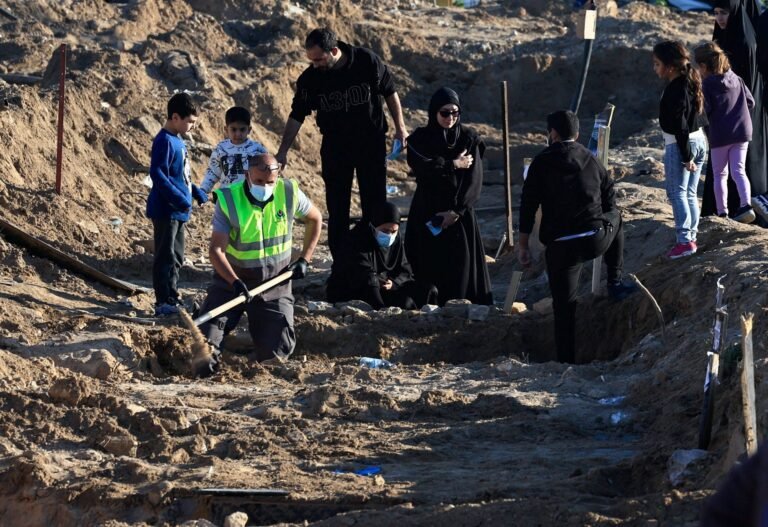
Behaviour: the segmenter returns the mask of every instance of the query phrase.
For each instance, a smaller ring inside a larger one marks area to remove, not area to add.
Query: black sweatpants
[[[287,359],[294,350],[296,342],[294,323],[293,296],[289,295],[265,302],[257,296],[251,302],[237,306],[200,326],[201,332],[215,348],[220,349],[223,338],[236,327],[244,312],[247,313],[249,332],[253,343],[256,360],[266,360],[277,356],[282,359]],[[233,299],[237,296],[232,287],[215,274],[213,280],[207,291],[207,296],[200,310],[201,314],[207,312]]]
[[[558,362],[575,363],[575,319],[578,284],[583,263],[603,254],[607,266],[609,283],[621,280],[623,265],[624,242],[623,225],[619,211],[606,214],[606,220],[603,227],[593,236],[564,241],[554,241],[549,243],[546,248],[545,256],[550,288],[553,302],[556,347]]]
[[[153,271],[152,276],[157,305],[167,303],[173,305],[179,303],[178,283],[179,271],[183,265],[185,246],[185,230],[183,221],[168,219],[153,219],[154,250]]]
[[[359,138],[324,136],[321,148],[322,178],[325,184],[328,219],[328,243],[334,262],[341,261],[344,248],[349,242],[351,193],[353,178],[356,174],[360,193],[362,213],[364,218],[368,218],[376,206],[386,200],[386,147],[384,134],[376,132]]]

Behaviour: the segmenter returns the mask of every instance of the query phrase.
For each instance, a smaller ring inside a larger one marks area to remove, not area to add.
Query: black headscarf
[[[400,224],[401,216],[398,207],[392,202],[386,201],[374,209],[372,216],[371,223],[375,228],[386,223],[393,223]]]
[[[757,72],[756,53],[757,42],[754,28],[750,19],[749,12],[745,5],[743,0],[715,0],[713,7],[729,10],[729,15],[726,29],[721,29],[715,21],[713,39],[726,52],[734,72],[742,78],[748,87],[753,86]],[[749,3],[753,0],[745,0]]]
[[[457,141],[461,134],[460,115],[456,122],[450,129],[445,129],[437,120],[438,111],[444,106],[450,104],[455,104],[461,110],[460,100],[458,94],[453,90],[446,87],[442,87],[435,92],[430,100],[428,111],[428,123],[427,128],[435,135],[442,136],[446,146],[452,146],[457,144]],[[438,137],[437,143],[440,143]]]

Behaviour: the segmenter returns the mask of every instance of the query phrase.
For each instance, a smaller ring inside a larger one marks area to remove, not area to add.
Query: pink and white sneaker
[[[671,259],[676,259],[692,255],[697,252],[697,246],[695,242],[689,242],[685,243],[678,243],[667,253],[667,257]]]

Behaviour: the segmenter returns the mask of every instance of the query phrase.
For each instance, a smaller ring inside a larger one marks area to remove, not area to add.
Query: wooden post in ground
[[[513,248],[513,228],[512,195],[512,186],[510,165],[509,142],[509,125],[508,110],[507,81],[502,81],[501,86],[502,119],[503,131],[504,166],[505,180],[506,229],[507,237],[506,243],[507,248]]]
[[[64,114],[65,96],[66,59],[66,44],[61,44],[59,49],[60,57],[59,95],[58,114],[57,141],[56,164],[56,193],[60,195],[62,190],[62,161],[63,139]]]
[[[756,416],[754,374],[754,364],[752,334],[753,315],[751,313],[741,316],[742,340],[742,353],[743,351],[741,383],[744,420],[744,430],[746,441],[746,451],[749,456],[754,455],[757,450],[758,445]]]
[[[511,309],[514,302],[516,298],[522,276],[522,271],[514,271],[511,278],[504,304],[503,311],[508,314],[511,313]]]
[[[609,126],[601,126],[598,131],[598,147],[597,159],[605,166],[607,166],[608,152],[609,148],[610,128]],[[596,296],[600,288],[602,265],[602,256],[598,256],[593,261],[591,293]]]

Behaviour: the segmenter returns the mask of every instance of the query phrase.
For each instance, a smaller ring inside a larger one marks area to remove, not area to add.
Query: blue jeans
[[[705,138],[691,138],[689,142],[690,148],[697,168],[693,173],[684,167],[677,144],[666,145],[664,159],[667,196],[672,205],[676,234],[676,243],[685,243],[696,241],[699,218],[699,210],[697,189],[703,167],[706,163],[707,155],[707,143]]]

